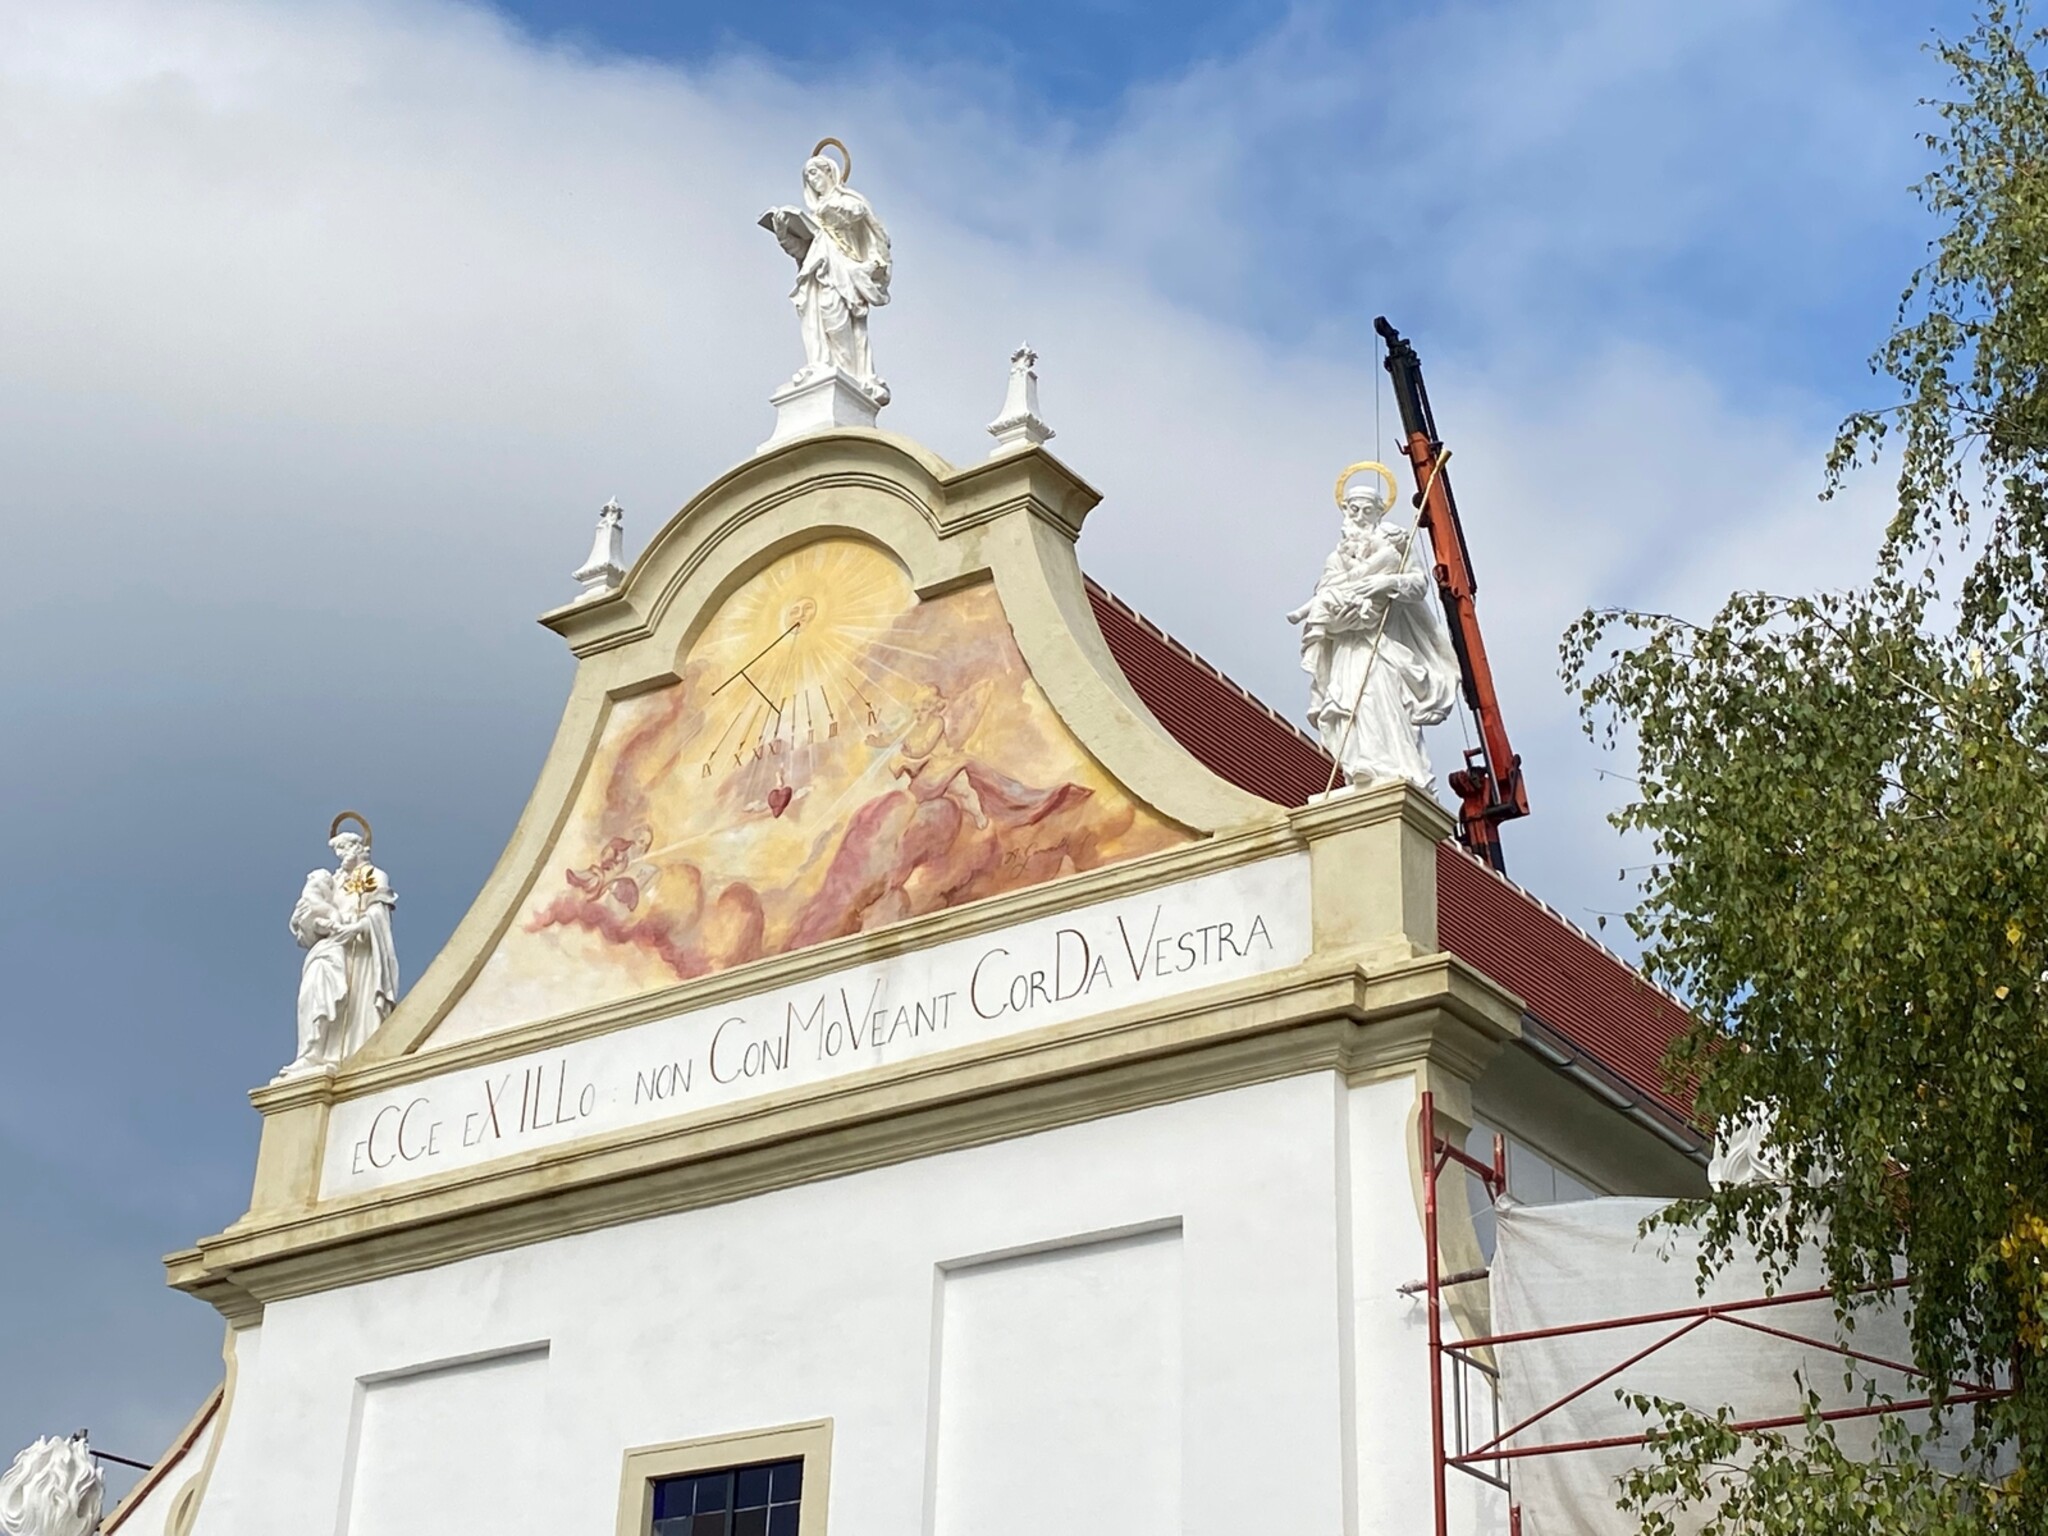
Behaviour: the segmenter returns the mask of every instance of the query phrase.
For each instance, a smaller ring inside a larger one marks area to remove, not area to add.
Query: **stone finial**
[[[623,561],[623,510],[613,498],[600,511],[591,552],[585,564],[573,573],[573,578],[582,584],[584,596],[613,591],[621,585],[626,571]]]
[[[1038,414],[1037,376],[1034,370],[1038,355],[1026,344],[1011,354],[1008,386],[1000,414],[986,429],[997,441],[990,457],[1045,443],[1056,434]]]

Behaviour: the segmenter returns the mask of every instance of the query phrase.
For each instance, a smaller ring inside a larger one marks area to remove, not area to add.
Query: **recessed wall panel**
[[[1047,1531],[1103,1531],[1125,1536],[1180,1536],[1183,1372],[1180,1230],[1174,1228],[949,1269],[941,1277],[933,1496],[935,1536],[1040,1536]]]
[[[374,1378],[361,1384],[356,1436],[345,1496],[344,1536],[439,1536],[458,1531],[490,1532],[494,1536],[516,1536],[535,1529],[534,1497],[544,1447],[541,1415],[548,1359],[544,1348]]]

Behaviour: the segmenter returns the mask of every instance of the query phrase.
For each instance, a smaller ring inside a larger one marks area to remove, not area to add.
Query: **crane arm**
[[[1387,346],[1386,366],[1402,418],[1405,450],[1417,484],[1418,525],[1428,530],[1436,555],[1435,580],[1459,665],[1464,697],[1477,720],[1480,745],[1465,752],[1465,769],[1449,775],[1448,782],[1461,799],[1459,840],[1497,870],[1505,869],[1498,831],[1502,822],[1529,814],[1529,805],[1518,756],[1509,741],[1476,612],[1477,582],[1446,466],[1448,456],[1436,428],[1418,356],[1384,316],[1373,322]]]

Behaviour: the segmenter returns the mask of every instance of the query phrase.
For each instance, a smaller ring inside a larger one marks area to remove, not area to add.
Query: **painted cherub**
[[[653,844],[652,829],[642,825],[628,837],[612,837],[604,844],[594,862],[583,869],[564,871],[568,883],[591,901],[601,901],[608,896],[629,912],[635,911],[651,890],[658,872],[654,865],[640,861]]]

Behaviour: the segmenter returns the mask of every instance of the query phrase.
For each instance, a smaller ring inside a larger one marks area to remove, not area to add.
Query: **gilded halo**
[[[1387,506],[1392,507],[1398,498],[1398,488],[1393,472],[1384,464],[1377,461],[1360,461],[1345,468],[1335,483],[1334,498],[1339,507],[1343,506],[1346,488],[1350,480],[1363,471],[1375,471],[1385,482]]]
[[[842,185],[850,184],[851,166],[850,152],[842,141],[834,137],[826,137],[819,140],[811,152],[812,159],[820,156],[828,147],[838,149],[841,160],[840,177]]]
[[[362,814],[353,810],[344,810],[335,815],[330,824],[329,837],[330,841],[339,834],[344,822],[354,821],[360,829],[363,843],[366,851],[372,846],[373,841],[370,823]]]

